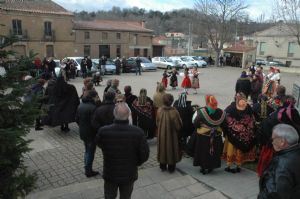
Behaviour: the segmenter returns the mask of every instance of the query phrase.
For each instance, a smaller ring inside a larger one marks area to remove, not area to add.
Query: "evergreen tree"
[[[5,74],[0,74],[0,154],[0,199],[16,199],[22,197],[24,198],[34,187],[35,175],[27,172],[24,163],[24,155],[30,151],[29,145],[30,141],[25,139],[25,137],[29,132],[34,123],[36,117],[39,112],[36,105],[34,97],[30,102],[24,102],[24,96],[30,86],[35,80],[25,81],[22,78],[27,74],[32,63],[33,57],[25,57],[13,62],[8,61],[8,56],[14,52],[5,50],[4,48],[11,45],[18,39],[13,36],[6,36],[0,35],[0,67],[5,68]]]

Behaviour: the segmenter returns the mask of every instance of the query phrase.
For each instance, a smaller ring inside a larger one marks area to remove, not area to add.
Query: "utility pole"
[[[188,45],[188,56],[190,56],[191,40],[191,23],[189,23],[189,32]]]

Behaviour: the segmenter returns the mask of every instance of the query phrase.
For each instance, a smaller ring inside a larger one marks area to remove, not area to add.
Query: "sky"
[[[125,8],[136,7],[143,8],[147,10],[158,10],[162,12],[166,11],[170,11],[174,9],[189,8],[194,8],[194,4],[195,0],[52,0],[62,6],[68,10],[73,11],[80,11],[84,10],[87,11],[110,10],[114,5],[121,8]],[[255,20],[262,14],[264,14],[266,19],[271,16],[272,12],[272,7],[274,3],[274,0],[243,0],[250,6],[245,10],[249,13],[250,19]]]

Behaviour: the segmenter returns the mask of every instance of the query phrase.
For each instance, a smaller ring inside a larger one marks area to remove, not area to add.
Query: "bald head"
[[[130,110],[127,104],[123,102],[119,103],[118,102],[115,106],[114,111],[114,116],[116,120],[128,120],[130,114]]]

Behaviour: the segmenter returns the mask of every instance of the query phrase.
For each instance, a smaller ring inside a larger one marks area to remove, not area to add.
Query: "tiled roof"
[[[59,5],[54,2],[50,0],[3,0],[5,1],[0,1],[0,10],[10,11],[27,12],[35,13],[50,14],[64,15],[68,15],[72,16],[73,14],[74,13],[68,11]]]
[[[223,49],[223,51],[230,52],[248,52],[254,50],[256,50],[256,47],[250,47],[245,45],[237,44],[238,45],[234,45],[230,47]]]
[[[152,44],[155,45],[159,46],[160,45],[162,46],[167,45],[162,41],[165,41],[167,39],[166,36],[164,36],[160,35],[160,36],[153,37],[152,40]]]
[[[139,32],[146,32],[151,33],[154,31],[143,27],[141,22],[127,21],[123,21],[103,20],[95,20],[93,21],[74,21],[74,29],[93,30],[109,30],[120,31]]]

